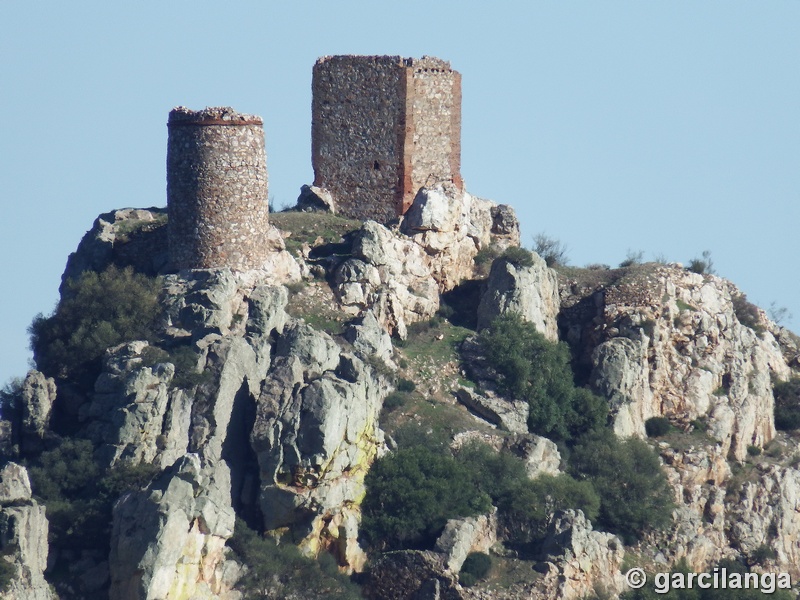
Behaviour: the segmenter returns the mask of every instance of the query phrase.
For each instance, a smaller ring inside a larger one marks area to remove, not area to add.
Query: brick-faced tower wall
[[[451,69],[448,62],[432,57],[424,57],[420,59],[408,59],[406,68],[407,76],[406,108],[407,112],[407,137],[405,141],[404,158],[410,170],[410,181],[404,187],[402,212],[407,211],[420,187],[440,181],[452,180],[460,189],[463,185],[460,173],[461,139],[461,74]]]
[[[396,56],[334,56],[320,58],[314,66],[312,88],[312,160],[316,185],[329,189],[336,200],[339,212],[348,217],[386,222],[407,211],[420,186],[437,181],[452,181],[461,187],[462,183],[460,174],[461,78],[446,61],[428,57],[413,59]]]
[[[209,108],[199,111],[178,107],[170,112],[168,123],[167,169],[168,231],[171,266],[176,269],[228,267],[235,270],[258,269],[264,262],[270,247],[266,239],[269,221],[268,188],[263,125],[260,117],[238,113],[227,107]]]

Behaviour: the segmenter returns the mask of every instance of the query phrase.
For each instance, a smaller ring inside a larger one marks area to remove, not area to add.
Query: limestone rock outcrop
[[[473,552],[487,553],[497,541],[497,522],[496,509],[491,513],[486,515],[449,520],[435,545],[435,550],[445,555],[445,566],[451,573],[458,574],[468,555]]]
[[[154,464],[165,471],[144,489],[127,494],[115,506],[110,565],[112,599],[157,598],[236,598],[237,567],[230,561],[225,544],[232,534],[237,512],[279,534],[288,530],[308,556],[330,551],[345,570],[362,569],[366,558],[357,541],[364,476],[374,458],[385,449],[377,418],[390,383],[369,363],[378,351],[391,352],[386,333],[367,315],[353,324],[353,349],[345,350],[333,338],[286,314],[287,288],[264,284],[251,275],[219,270],[168,276],[165,282],[165,350],[138,341],[110,349],[90,403],[81,410],[81,421],[108,464]],[[176,348],[191,357],[191,364],[175,360]]]
[[[547,569],[541,587],[547,591],[548,597],[569,600],[591,596],[598,589],[611,594],[618,594],[625,589],[625,579],[620,571],[625,552],[622,542],[612,534],[594,531],[591,524],[580,510],[568,510],[557,513],[553,516],[541,548],[542,553],[547,559]]]
[[[351,258],[337,266],[334,273],[334,290],[342,306],[353,315],[371,307],[383,328],[404,338],[408,325],[432,317],[439,308],[439,294],[452,289],[462,281],[474,276],[474,259],[480,249],[493,245],[501,250],[509,246],[519,246],[519,226],[511,208],[474,197],[450,184],[440,184],[432,188],[422,188],[401,222],[399,230],[388,228],[373,221],[367,221],[355,237]]]
[[[516,266],[512,260],[502,257],[493,262],[487,282],[486,289],[482,297],[478,308],[477,325],[478,330],[488,327],[493,319],[503,314],[511,312],[519,314],[525,320],[533,323],[537,330],[551,341],[558,341],[557,319],[560,306],[560,301],[557,275],[537,254],[531,253],[533,266]]]
[[[357,543],[359,515],[358,506],[364,495],[364,477],[372,461],[385,450],[383,435],[378,426],[378,417],[383,399],[390,389],[388,381],[374,368],[355,355],[345,352],[326,334],[318,332],[303,324],[292,324],[279,341],[273,367],[262,388],[251,438],[258,460],[261,481],[260,500],[266,530],[290,529],[294,538],[302,540],[301,547],[313,556],[322,550],[332,551],[342,566],[350,570],[363,568],[366,556]]]
[[[0,549],[2,553],[0,559],[9,562],[13,570],[10,584],[5,593],[0,593],[0,598],[10,600],[51,600],[55,597],[44,577],[48,554],[48,523],[45,513],[45,507],[39,504],[33,499],[27,471],[24,467],[9,461],[0,471]]]
[[[761,447],[774,437],[772,377],[788,378],[790,370],[777,340],[768,330],[766,317],[746,301],[734,285],[717,277],[700,275],[669,266],[641,265],[627,270],[610,272],[608,283],[586,289],[575,282],[566,281],[562,288],[562,311],[560,326],[564,338],[581,351],[581,360],[591,372],[591,384],[597,392],[609,398],[614,418],[614,431],[621,436],[644,436],[644,422],[650,417],[665,416],[686,428],[695,419],[707,419],[711,434],[739,460],[743,460],[750,445]]]

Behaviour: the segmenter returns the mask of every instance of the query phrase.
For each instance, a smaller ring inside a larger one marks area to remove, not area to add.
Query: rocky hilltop
[[[618,269],[551,268],[537,255],[519,251],[519,227],[512,210],[448,185],[421,189],[409,211],[393,225],[347,220],[324,211],[271,214],[270,261],[258,270],[204,269],[168,273],[164,209],[124,209],[101,215],[67,261],[59,310],[33,327],[38,367],[4,395],[2,451],[7,461],[0,474],[0,522],[6,598],[210,599],[347,597],[355,592],[369,598],[581,598],[627,591],[623,572],[632,565],[665,571],[682,561],[698,571],[730,559],[755,570],[785,571],[800,579],[800,478],[795,433],[775,429],[775,387],[800,375],[797,337],[773,323],[726,279],[690,272],[679,265],[645,264]],[[515,392],[487,354],[484,336],[504,314],[530,324],[552,348],[563,348],[574,371],[575,398],[601,398],[603,423],[620,439],[643,439],[658,456],[671,501],[665,524],[632,537],[605,529],[602,505],[597,524],[587,515],[592,509],[548,504],[525,544],[514,543],[506,500],[484,497],[470,515],[455,515],[404,548],[365,536],[363,528],[373,466],[440,437],[448,460],[476,442],[523,465],[528,486],[577,474],[565,456],[581,445],[577,433],[549,435],[535,425],[537,404]],[[96,329],[79,335],[113,342],[92,360],[71,363],[70,334],[51,325],[86,293],[76,282],[96,281],[101,295],[113,295],[109,272],[156,286],[157,303],[142,337],[103,337]],[[243,540],[247,530],[282,551],[299,548],[286,570],[263,573]],[[475,552],[493,557],[491,572],[468,580]],[[305,579],[306,560],[323,565],[324,584]],[[50,356],[54,339],[67,348],[59,364]],[[81,511],[97,517],[93,524],[78,520]]]

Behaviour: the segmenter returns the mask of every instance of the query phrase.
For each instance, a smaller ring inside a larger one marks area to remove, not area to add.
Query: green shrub
[[[506,248],[500,256],[500,258],[504,259],[513,265],[517,268],[531,267],[534,263],[532,252],[520,247],[511,246]]]
[[[50,523],[50,542],[57,548],[88,548],[107,549],[110,532],[112,505],[125,490],[140,488],[152,479],[158,469],[150,464],[133,467],[120,466],[107,470],[102,469],[94,460],[92,443],[83,439],[64,439],[56,448],[43,452],[28,469],[34,494],[46,505],[48,519]]]
[[[702,252],[701,258],[694,258],[690,260],[688,270],[703,275],[705,274],[712,275],[716,273],[710,251],[707,250]]]
[[[566,266],[568,259],[567,254],[568,248],[562,242],[543,233],[540,233],[534,236],[534,245],[533,249],[540,257],[544,259],[548,267],[562,266]]]
[[[406,379],[402,378],[397,381],[396,387],[397,391],[409,393],[415,391],[417,385],[413,381]]]
[[[489,328],[480,334],[479,340],[488,363],[497,373],[500,392],[528,401],[530,408],[528,425],[531,432],[562,440],[574,439],[606,423],[608,411],[607,402],[587,390],[575,387],[568,348],[564,343],[552,343],[536,330],[535,326],[516,314],[509,313],[497,317]]]
[[[654,438],[664,436],[672,430],[672,427],[669,420],[664,417],[653,417],[645,421],[645,428],[647,436]]]
[[[4,556],[0,553],[0,593],[7,592],[16,574],[16,569],[13,564],[6,560]]]
[[[130,266],[121,270],[112,265],[102,273],[91,271],[85,272],[76,280],[67,281],[61,300],[50,317],[38,315],[29,328],[34,359],[39,370],[52,377],[73,379],[84,385],[91,385],[99,369],[101,358],[107,348],[128,341],[154,339],[156,322],[159,312],[159,293],[161,286],[159,280],[135,273]]]
[[[383,410],[387,412],[391,412],[405,405],[408,397],[407,394],[399,392],[391,392],[385,397],[383,405]]]
[[[488,554],[480,552],[473,552],[468,555],[462,565],[459,575],[459,582],[464,586],[469,587],[473,585],[478,581],[484,579],[490,572],[492,565],[492,558]]]
[[[764,329],[761,323],[761,316],[759,310],[755,305],[748,301],[745,294],[739,293],[731,297],[735,315],[740,323],[759,334],[763,333]]]
[[[570,469],[575,476],[589,480],[600,497],[598,522],[607,529],[622,536],[625,541],[630,542],[640,539],[643,533],[649,529],[660,529],[670,524],[673,505],[672,490],[662,469],[657,454],[643,441],[636,439],[621,440],[608,430],[599,430],[586,436],[575,447],[570,457]]]
[[[356,600],[362,598],[359,588],[346,577],[338,572],[336,562],[330,554],[322,554],[318,561],[304,557],[296,547],[290,543],[281,543],[262,537],[248,527],[244,521],[237,518],[234,535],[227,543],[248,569],[237,584],[237,589],[243,593],[245,599],[324,598],[335,598],[345,600]]]
[[[469,470],[450,456],[435,453],[423,446],[399,450],[375,462],[365,478],[366,494],[362,507],[363,518],[361,532],[368,546],[377,550],[426,547],[432,545],[448,519],[479,514],[488,511],[491,505],[490,498],[475,486],[473,477]]]
[[[556,511],[570,509],[581,509],[589,520],[596,520],[601,501],[591,482],[587,481],[579,481],[566,474],[554,475],[540,475],[536,479],[523,481],[515,490],[513,494],[505,496],[498,504],[499,518],[504,535],[510,542],[518,544],[526,544],[541,538],[545,533],[549,518]]]
[[[773,391],[775,400],[774,413],[775,425],[777,429],[786,431],[800,429],[800,377],[796,377],[784,382],[775,382],[773,386]]]
[[[636,251],[628,250],[626,257],[619,265],[620,268],[624,268],[632,266],[642,264],[644,256],[644,251]]]
[[[747,452],[749,456],[755,457],[761,455],[762,451],[760,447],[753,445],[749,445],[747,448]]]
[[[757,565],[763,565],[768,562],[777,558],[777,552],[768,545],[762,544],[754,550],[750,557],[750,563]]]

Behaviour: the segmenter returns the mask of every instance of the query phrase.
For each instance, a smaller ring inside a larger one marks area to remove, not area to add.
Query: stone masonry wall
[[[238,113],[229,108],[209,108],[199,111],[178,107],[170,112],[168,123],[167,188],[169,218],[168,227],[171,265],[175,269],[228,267],[235,270],[249,270],[262,266],[272,247],[267,239],[268,225],[268,186],[262,121],[260,117]]]
[[[331,191],[342,214],[348,217],[386,222],[406,212],[420,187],[440,181],[454,181],[460,188],[460,123],[461,79],[446,61],[428,57],[413,59],[396,56],[335,56],[320,58],[314,66],[312,89],[312,159],[316,185]]]
[[[410,83],[407,87],[408,134],[404,151],[405,160],[410,170],[410,183],[404,186],[403,213],[408,209],[420,187],[431,186],[438,182],[451,181],[459,188],[464,187],[460,174],[461,135],[461,74],[451,69],[448,62],[432,57],[424,57],[420,59],[411,59],[407,71]]]
[[[371,219],[385,222],[397,216],[401,192],[399,187],[403,130],[405,84],[400,56],[335,56],[318,59],[313,71],[312,132],[312,159],[315,175],[315,184],[331,190],[337,202],[337,210],[350,218]]]

